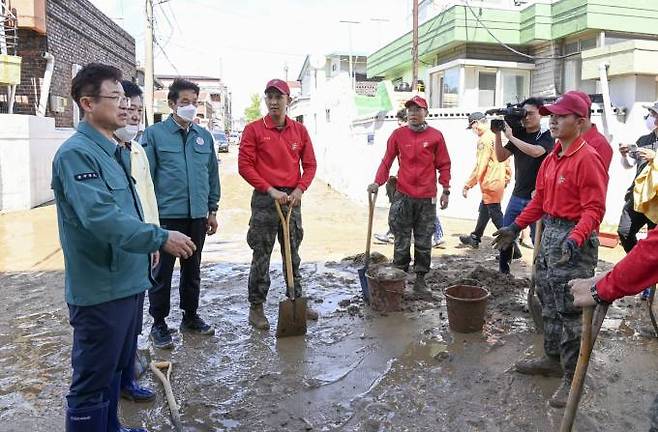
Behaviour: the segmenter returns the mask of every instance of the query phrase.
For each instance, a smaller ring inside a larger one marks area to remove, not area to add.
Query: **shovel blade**
[[[296,336],[302,336],[306,334],[307,330],[307,320],[306,316],[307,308],[307,299],[304,297],[298,297],[293,300],[288,299],[284,300],[279,303],[279,310],[276,335],[277,338]]]
[[[358,269],[358,273],[361,286],[362,295],[363,299],[366,304],[370,304],[369,291],[367,279],[366,274],[367,267],[363,267],[363,268]]]

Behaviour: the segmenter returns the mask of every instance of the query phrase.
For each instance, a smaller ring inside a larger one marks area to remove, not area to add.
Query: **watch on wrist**
[[[450,190],[448,189],[444,189],[443,192],[444,195],[449,196],[450,194]]]
[[[597,304],[601,304],[605,303],[599,296],[597,291],[596,284],[592,284],[590,291],[593,298]]]

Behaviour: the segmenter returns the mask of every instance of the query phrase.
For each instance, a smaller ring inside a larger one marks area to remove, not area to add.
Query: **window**
[[[502,80],[502,104],[511,103],[517,103],[529,98],[529,73],[525,71],[511,70],[501,70]]]
[[[478,105],[482,107],[487,107],[496,105],[496,71],[479,71],[478,76]]]
[[[459,67],[456,67],[445,70],[442,79],[440,102],[440,106],[443,108],[454,108],[459,106],[459,77],[460,79]]]

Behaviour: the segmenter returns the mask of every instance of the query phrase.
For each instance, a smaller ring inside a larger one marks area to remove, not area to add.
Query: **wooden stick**
[[[183,432],[183,426],[180,417],[179,408],[175,399],[172,388],[170,383],[170,379],[172,367],[172,363],[167,361],[157,362],[152,361],[149,366],[151,370],[162,383],[164,388],[172,419],[176,432]],[[167,368],[166,376],[159,370],[162,368]]]
[[[653,309],[654,299],[655,297],[656,285],[654,285],[650,288],[650,292],[649,297],[647,302],[649,313],[650,318],[656,337],[658,337],[658,325]]]

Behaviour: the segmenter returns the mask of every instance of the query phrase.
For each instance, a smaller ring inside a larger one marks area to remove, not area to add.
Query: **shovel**
[[[290,226],[290,222],[293,206],[288,204],[288,214],[284,217],[279,201],[275,201],[276,209],[282,224],[284,252],[284,259],[286,275],[286,281],[288,298],[279,303],[279,309],[276,336],[278,338],[293,336],[301,336],[306,334],[307,330],[306,311],[307,313],[307,299],[304,297],[295,298],[294,278],[291,255]]]
[[[527,297],[527,306],[536,328],[537,332],[543,332],[543,321],[540,302],[536,294],[536,263],[538,254],[541,247],[541,240],[543,229],[543,224],[541,219],[536,223],[533,256],[533,261],[531,273],[531,282]]]
[[[358,270],[359,279],[360,281],[363,299],[366,304],[370,304],[370,299],[366,273],[368,269],[370,258],[370,251],[372,232],[374,210],[377,194],[377,192],[372,193],[368,191],[369,210],[368,225],[366,247],[364,262],[364,267]]]
[[[560,432],[571,432],[582,393],[585,379],[593,346],[601,327],[608,309],[609,304],[600,304],[595,307],[586,307],[583,311],[583,329],[581,337],[580,350],[575,372],[572,382],[565,411],[560,428]]]

